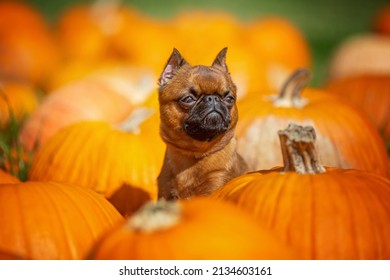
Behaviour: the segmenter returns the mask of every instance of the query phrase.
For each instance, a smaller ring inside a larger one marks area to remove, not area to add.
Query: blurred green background
[[[312,86],[321,86],[326,78],[326,71],[328,62],[332,53],[342,40],[351,35],[370,31],[372,24],[373,17],[380,7],[389,2],[388,0],[328,0],[324,1],[302,0],[242,0],[238,1],[228,0],[200,0],[196,1],[182,0],[124,0],[123,2],[136,8],[148,15],[163,19],[168,18],[185,9],[195,8],[210,9],[221,9],[232,13],[242,20],[249,20],[267,15],[280,15],[286,17],[299,28],[307,39],[312,52],[314,77],[312,81]],[[29,2],[41,10],[52,23],[65,8],[76,3],[88,3],[93,1],[83,0],[58,0],[54,1],[42,0],[30,0]]]

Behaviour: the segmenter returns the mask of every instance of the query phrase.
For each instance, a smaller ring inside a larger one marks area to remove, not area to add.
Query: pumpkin
[[[7,172],[2,169],[0,169],[0,185],[3,184],[19,183],[20,181],[14,176]]]
[[[172,29],[166,21],[160,20],[141,14],[133,13],[126,17],[122,26],[112,39],[112,52],[118,57],[123,59],[129,63],[136,65],[143,68],[148,68],[152,70],[155,76],[159,76],[161,73],[163,65],[165,64],[174,46],[175,46],[172,40]]]
[[[317,144],[319,148],[319,156],[324,165],[337,167],[358,169],[375,173],[385,176],[389,176],[387,152],[384,143],[375,127],[364,113],[356,108],[347,100],[339,96],[329,94],[326,90],[313,88],[304,88],[310,79],[311,75],[307,69],[303,68],[296,71],[285,83],[279,94],[268,93],[258,94],[252,94],[237,103],[240,114],[240,119],[236,127],[237,145],[238,151],[247,162],[251,170],[268,169],[282,164],[282,158],[279,152],[279,143],[276,135],[277,131],[286,127],[288,123],[292,122],[303,125],[310,125],[316,128],[317,134]]]
[[[113,56],[111,48],[112,40],[127,22],[127,17],[133,17],[134,12],[126,6],[120,4],[119,1],[95,1],[91,4],[79,4],[69,6],[59,17],[56,28],[58,39],[63,48],[63,51],[68,58],[87,61],[96,61]]]
[[[117,125],[112,125],[108,122],[98,121],[86,121],[77,123],[67,127],[60,131],[47,141],[35,155],[30,170],[29,179],[43,181],[51,180],[74,183],[91,189],[114,201],[118,201],[121,205],[115,205],[122,214],[126,214],[127,206],[115,198],[115,193],[119,192],[125,195],[134,193],[131,188],[139,188],[141,192],[145,192],[149,199],[155,199],[157,195],[157,185],[156,180],[162,165],[165,150],[165,146],[159,136],[159,121],[157,112],[146,108],[139,108],[131,114],[127,120]]]
[[[100,120],[115,124],[125,119],[135,106],[142,104],[154,91],[155,83],[154,77],[151,73],[144,69],[129,67],[109,67],[94,71],[84,78],[64,85],[56,89],[45,97],[38,108],[26,121],[21,130],[20,139],[21,143],[31,150],[42,145],[53,135],[62,128],[79,121],[88,120]]]
[[[23,83],[15,81],[0,81],[0,127],[3,127],[9,123],[11,113],[15,120],[15,121],[19,122],[21,121],[35,110],[38,106],[38,99],[35,88],[31,84],[27,83]]]
[[[246,259],[287,259],[294,258],[298,255],[257,224],[255,220],[244,212],[227,203],[206,198],[197,197],[190,200],[170,201],[161,200],[148,203],[102,238],[93,249],[90,255],[91,259],[148,259],[179,260]]]
[[[279,90],[282,85],[295,69],[302,67],[310,68],[312,63],[311,54],[308,42],[299,28],[286,18],[278,16],[268,16],[253,19],[244,27],[244,36],[243,40],[248,47],[256,66],[257,70],[256,75],[253,79],[250,91]]]
[[[332,93],[342,95],[350,99],[368,115],[379,131],[384,138],[386,142],[390,142],[390,73],[386,75],[379,75],[369,74],[350,77],[329,82],[327,86],[327,90]]]
[[[12,32],[17,25],[16,29],[17,28],[45,28],[46,23],[41,13],[31,5],[26,2],[20,1],[0,1],[0,33],[7,32]],[[9,28],[11,23],[13,28]]]
[[[42,14],[27,3],[7,1],[0,3],[0,43],[1,47],[0,56],[0,72],[2,77],[13,78],[31,82],[40,86],[43,86],[48,76],[55,68],[58,64],[61,58],[58,48],[53,36],[46,23]]]
[[[369,33],[367,34],[361,34],[352,36],[347,38],[338,45],[330,58],[327,72],[328,72],[327,81],[335,80],[352,76],[370,74],[390,74],[390,66],[388,62],[390,59],[390,37],[378,34]]]
[[[291,124],[288,128],[279,132],[284,167],[262,170],[238,177],[229,182],[213,194],[214,199],[228,201],[251,213],[263,224],[278,237],[303,254],[303,258],[314,259],[390,259],[390,210],[389,206],[390,196],[390,181],[380,175],[357,170],[321,166],[315,147],[315,140],[316,136],[313,127],[304,127]]]
[[[1,225],[0,238],[0,250],[28,259],[83,259],[94,243],[107,231],[117,223],[122,222],[122,217],[104,197],[90,190],[75,185],[51,182],[28,182],[24,183],[0,185],[0,221]]]

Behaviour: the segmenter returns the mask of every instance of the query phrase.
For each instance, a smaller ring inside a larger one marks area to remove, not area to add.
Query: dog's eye
[[[191,105],[195,103],[196,99],[192,96],[191,95],[187,95],[180,99],[180,102],[187,105]]]
[[[229,104],[233,104],[235,100],[235,98],[231,95],[226,95],[228,96],[224,97],[224,101],[228,103]]]

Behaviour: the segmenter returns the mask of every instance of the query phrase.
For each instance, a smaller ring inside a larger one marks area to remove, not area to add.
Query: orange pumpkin
[[[28,182],[24,183],[0,185],[0,221],[1,225],[0,236],[0,250],[28,259],[83,259],[94,243],[115,224],[122,221],[122,217],[104,197],[88,189],[69,184],[49,182]]]
[[[6,1],[0,1],[0,33],[7,32],[12,32],[17,25],[16,29],[17,28],[45,28],[46,23],[41,13],[31,5],[24,1],[13,1],[10,0]],[[10,24],[12,24],[12,28],[10,28]]]
[[[250,166],[251,170],[266,169],[281,165],[282,158],[279,152],[279,141],[276,136],[277,131],[286,127],[288,123],[293,122],[298,124],[315,126],[317,133],[320,160],[327,166],[358,169],[376,173],[385,176],[389,176],[387,152],[384,143],[375,127],[366,116],[349,102],[341,97],[330,94],[325,90],[310,88],[302,89],[308,82],[311,76],[309,71],[303,68],[295,72],[286,83],[278,95],[270,94],[252,94],[237,103],[240,114],[240,120],[237,125],[236,132],[238,143],[238,150]]]
[[[249,215],[229,204],[206,198],[200,197],[185,201],[169,201],[160,200],[155,203],[148,203],[123,223],[102,238],[95,246],[90,257],[94,259],[172,259],[179,260],[244,259],[285,259],[296,258],[293,251],[281,243],[270,234],[259,226]]]
[[[126,6],[118,4],[121,1],[94,1],[94,4],[82,4],[72,5],[60,15],[57,24],[57,30],[58,39],[62,46],[66,57],[86,61],[97,61],[112,56],[111,50],[112,40],[127,21],[127,17],[133,17],[134,12]]]
[[[350,77],[329,82],[327,86],[327,90],[332,93],[345,96],[351,100],[368,115],[378,129],[381,134],[388,143],[390,140],[390,115],[390,73],[387,75],[379,75],[369,74]]]
[[[53,36],[46,23],[42,14],[30,5],[24,2],[17,2],[5,1],[0,4],[0,43],[1,47],[0,56],[0,72],[3,77],[20,79],[26,81],[32,82],[38,85],[43,86],[49,74],[53,71],[60,61],[60,54],[56,43]]]
[[[31,167],[29,175],[29,180],[51,180],[74,183],[91,189],[115,201],[115,192],[120,192],[124,195],[133,193],[129,187],[138,188],[152,199],[157,198],[157,185],[156,180],[162,165],[165,150],[165,146],[159,136],[159,121],[157,112],[149,109],[137,109],[125,122],[115,126],[103,121],[83,121],[67,127],[60,131],[47,141],[35,155]],[[122,205],[115,205],[121,213],[125,214],[127,206],[118,201]]]
[[[2,169],[0,169],[0,185],[3,184],[19,183],[20,181],[15,177],[14,176],[7,172]]]
[[[128,15],[124,20],[122,27],[118,31],[112,39],[112,47],[114,55],[123,59],[135,65],[145,68],[151,69],[155,75],[160,75],[164,64],[165,64],[174,46],[175,46],[172,40],[172,28],[164,21],[155,19],[142,14],[133,13]]]
[[[390,59],[390,37],[388,36],[371,33],[366,34],[360,34],[349,37],[340,43],[333,53],[330,59],[328,69],[328,81],[359,75],[373,74],[386,75],[390,73],[390,66],[388,62]]]
[[[390,259],[390,214],[388,202],[390,198],[390,181],[379,175],[358,170],[324,167],[319,164],[319,159],[314,148],[316,136],[313,127],[305,128],[297,126],[291,126],[287,129],[280,132],[281,146],[283,157],[284,167],[250,173],[234,179],[212,195],[216,198],[228,201],[251,213],[263,224],[278,237],[303,254],[303,258],[316,259]]]
[[[250,90],[252,91],[279,90],[284,82],[297,68],[304,67],[311,68],[312,61],[310,48],[308,42],[299,28],[286,18],[275,16],[264,17],[256,18],[248,23],[244,30],[244,39],[245,43],[248,47],[257,68],[257,74],[254,78]]]
[[[116,67],[111,68],[109,67],[94,71],[84,78],[64,85],[58,88],[45,97],[35,112],[28,118],[23,126],[20,137],[21,143],[31,150],[36,146],[41,146],[53,135],[59,130],[64,127],[79,121],[88,120],[99,120],[106,121],[113,124],[118,123],[124,119],[132,111],[134,107],[141,104],[154,92],[155,84],[154,76],[144,69],[129,67]]]

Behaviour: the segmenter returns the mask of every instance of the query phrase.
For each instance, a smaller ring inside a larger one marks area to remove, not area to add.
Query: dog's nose
[[[217,103],[219,100],[218,96],[212,95],[208,95],[205,97],[205,101],[208,103]]]

